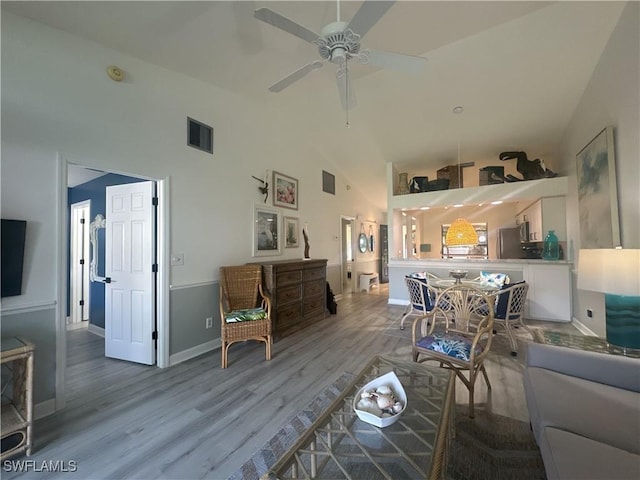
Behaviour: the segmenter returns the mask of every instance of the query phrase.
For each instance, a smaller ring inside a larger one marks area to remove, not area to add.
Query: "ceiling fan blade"
[[[381,1],[373,0],[367,1],[365,0],[350,22],[347,28],[351,30],[362,38],[379,20],[396,1]]]
[[[361,59],[362,63],[369,64],[383,68],[401,71],[415,74],[420,72],[426,65],[427,59],[422,57],[386,51],[376,50],[368,50],[361,52]]]
[[[315,69],[322,67],[323,63],[322,61],[316,61],[306,65],[287,76],[282,79],[270,87],[268,88],[272,92],[279,92],[293,83],[299,80]]]
[[[353,109],[356,105],[355,92],[352,83],[351,76],[349,73],[348,66],[344,64],[344,69],[341,65],[338,70],[336,76],[339,95],[342,107],[345,110]]]
[[[312,43],[319,38],[319,34],[318,34],[270,9],[266,8],[260,8],[254,12],[254,17],[260,20],[284,31],[300,38],[310,43]]]

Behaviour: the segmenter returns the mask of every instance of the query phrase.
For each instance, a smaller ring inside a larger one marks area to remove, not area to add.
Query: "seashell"
[[[382,385],[378,387],[376,391],[378,394],[385,395],[393,395],[393,391],[391,389],[388,385]]]
[[[392,414],[386,413],[388,412],[383,412],[381,416],[381,418],[387,418],[392,417]]]
[[[361,398],[371,398],[372,394],[372,392],[368,391],[363,391],[361,394]]]
[[[402,410],[403,406],[402,403],[398,402],[395,402],[393,405],[392,409],[394,413],[398,413]]]
[[[367,410],[371,408],[377,408],[377,404],[376,403],[373,399],[369,398],[363,398],[357,403],[357,408],[361,410]]]
[[[391,408],[394,404],[394,400],[391,396],[387,395],[379,395],[376,401],[377,403],[378,408],[383,409]]]
[[[371,407],[364,410],[376,416],[381,417],[383,413],[381,409],[380,409],[374,405],[374,406]]]

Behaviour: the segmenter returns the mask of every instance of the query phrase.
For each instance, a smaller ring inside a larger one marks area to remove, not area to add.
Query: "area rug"
[[[528,424],[514,419],[476,409],[476,415],[473,420],[468,417],[466,405],[456,405],[456,435],[450,445],[447,473],[448,480],[542,480],[546,478],[540,454]],[[307,407],[282,426],[275,435],[227,480],[258,480],[296,441],[307,429],[329,406],[349,384],[354,377],[353,374],[345,372]]]

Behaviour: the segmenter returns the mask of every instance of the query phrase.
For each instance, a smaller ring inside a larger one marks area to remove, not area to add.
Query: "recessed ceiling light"
[[[494,205],[498,205],[503,203],[503,201],[499,200],[495,201],[492,201],[491,204]]]
[[[431,208],[429,207],[421,207],[420,210],[428,210]]]
[[[454,204],[453,207],[455,208],[459,208],[464,206],[464,204]]]

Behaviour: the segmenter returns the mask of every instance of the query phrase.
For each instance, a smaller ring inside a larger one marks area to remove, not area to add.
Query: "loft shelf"
[[[439,207],[450,206],[455,204],[476,205],[481,203],[485,204],[493,201],[514,202],[533,200],[544,197],[566,196],[568,191],[568,177],[556,177],[541,179],[481,186],[401,195],[388,195],[388,209],[402,209],[411,210],[423,207]]]

